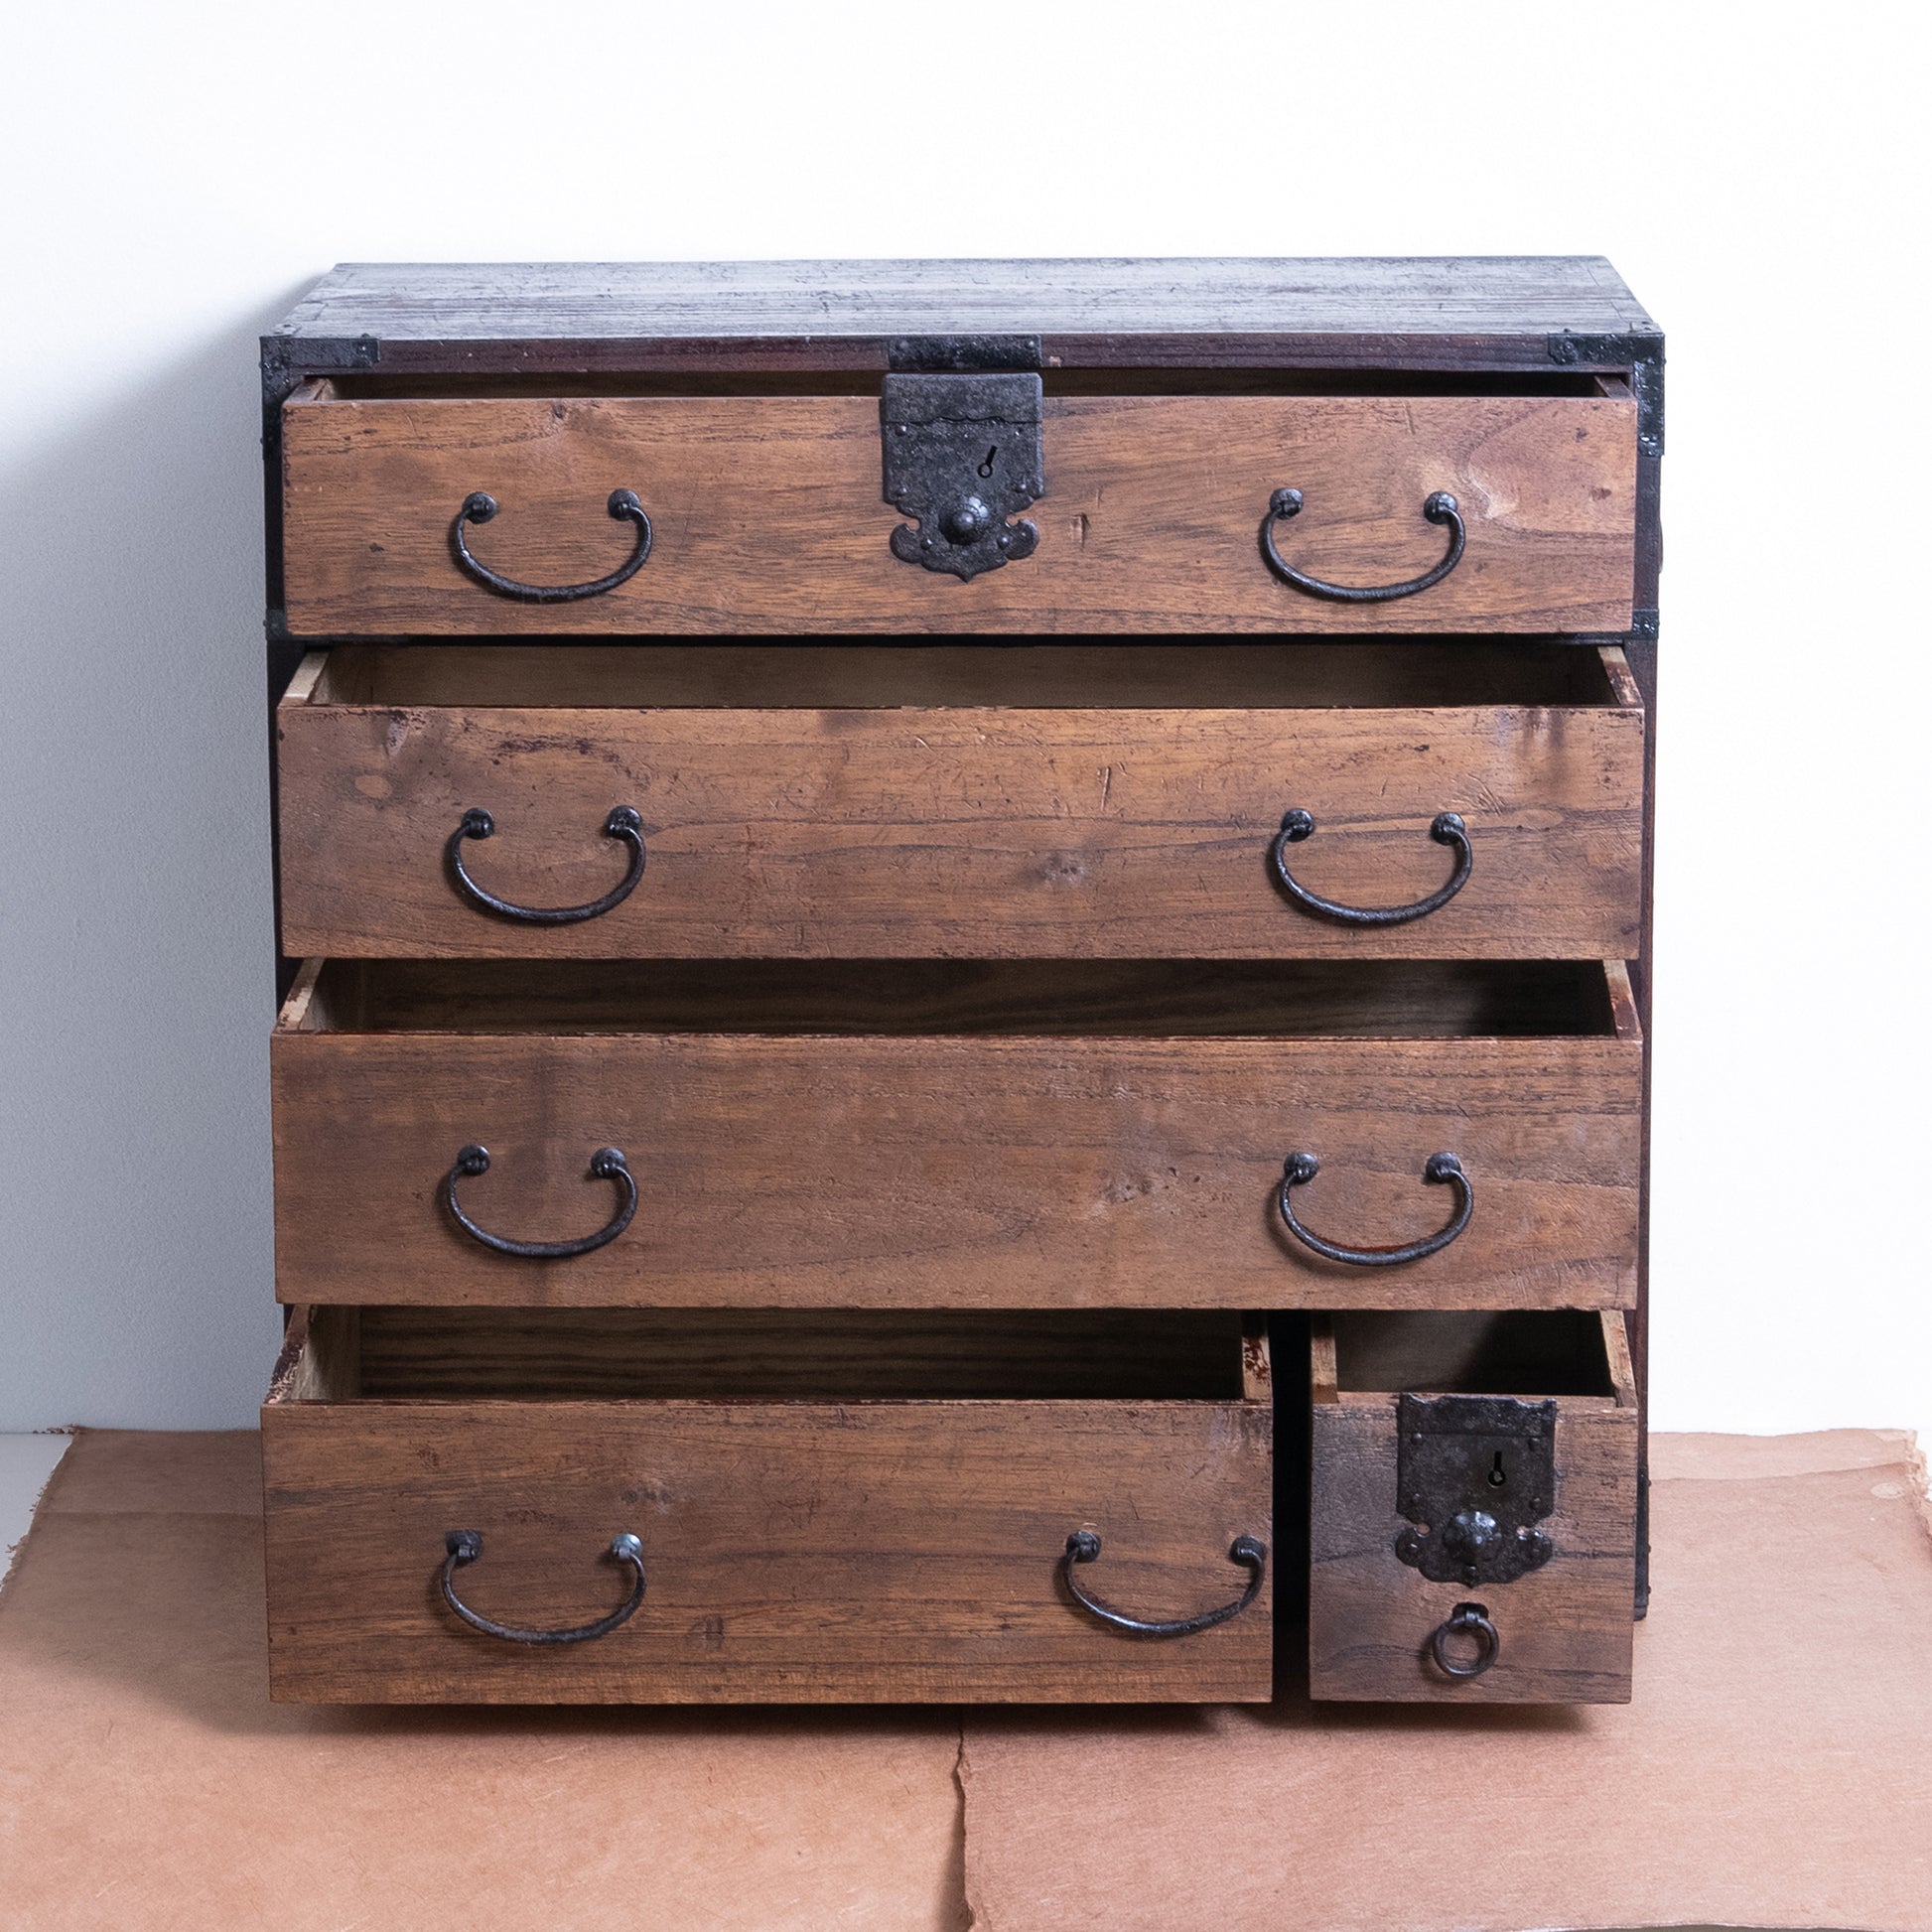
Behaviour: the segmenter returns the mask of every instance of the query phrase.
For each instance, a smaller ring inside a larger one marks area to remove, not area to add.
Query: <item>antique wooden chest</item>
[[[263,342],[268,609],[283,1002],[272,1044],[278,1286],[287,1337],[263,1411],[272,1690],[296,1701],[1263,1701],[1306,1680],[1313,1697],[1457,1703],[1624,1700],[1645,1588],[1643,1410],[1650,726],[1655,700],[1663,341],[1606,262],[1564,259],[342,266]]]

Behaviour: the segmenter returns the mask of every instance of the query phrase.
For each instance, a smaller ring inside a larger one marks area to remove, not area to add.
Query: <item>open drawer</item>
[[[1632,621],[1638,407],[1623,379],[1554,369],[1542,380],[1497,378],[1496,393],[1470,393],[1472,378],[1367,372],[1324,379],[1365,393],[1264,393],[1325,380],[1257,371],[1240,379],[1254,393],[1093,394],[1106,377],[1049,371],[1004,379],[1011,395],[982,420],[983,391],[965,376],[960,419],[931,396],[896,409],[891,377],[803,378],[796,386],[862,393],[668,393],[664,379],[515,384],[413,394],[391,378],[345,375],[306,382],[281,408],[283,574],[292,636],[830,632],[1624,632]],[[898,455],[933,443],[930,462]]]
[[[1622,651],[1549,641],[1445,643],[980,646],[345,645],[309,656],[277,711],[282,943],[291,954],[353,957],[1632,957],[1638,946],[1644,712]]]
[[[1637,1282],[1641,1043],[1624,967],[1596,962],[309,962],[273,1035],[278,1294],[285,1303],[864,1308],[1234,1308],[1632,1306]]]
[[[429,1311],[296,1310],[263,1415],[271,1679],[276,1699],[312,1702],[662,1702],[1267,1700],[1271,1693],[1271,1396],[1265,1323],[1234,1314],[844,1316],[613,1311]]]
[[[1501,1703],[1627,1703],[1630,1690],[1638,1466],[1638,1412],[1622,1314],[1574,1311],[1541,1312],[1351,1312],[1316,1318],[1313,1335],[1310,1633],[1311,1692],[1314,1699]]]

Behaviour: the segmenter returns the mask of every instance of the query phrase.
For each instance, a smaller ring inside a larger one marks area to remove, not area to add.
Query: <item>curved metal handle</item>
[[[620,1149],[608,1147],[597,1150],[589,1169],[594,1177],[616,1180],[621,1198],[617,1212],[603,1228],[585,1238],[560,1242],[523,1242],[487,1232],[472,1220],[457,1201],[456,1184],[459,1177],[480,1175],[487,1172],[491,1161],[486,1149],[478,1145],[463,1146],[441,1187],[443,1202],[459,1226],[477,1242],[494,1251],[519,1258],[560,1259],[585,1255],[614,1241],[628,1226],[638,1203],[638,1191]]]
[[[1456,1202],[1449,1224],[1435,1234],[1415,1242],[1394,1246],[1355,1248],[1335,1244],[1317,1236],[1295,1216],[1292,1189],[1312,1179],[1319,1171],[1319,1161],[1311,1153],[1300,1152],[1288,1156],[1279,1194],[1279,1212],[1291,1233],[1312,1251],[1328,1259],[1361,1267],[1385,1267],[1410,1263],[1436,1253],[1454,1241],[1468,1225],[1473,1211],[1473,1188],[1454,1154],[1443,1151],[1430,1156],[1422,1173],[1426,1182],[1450,1185],[1455,1191]]]
[[[441,1572],[441,1592],[456,1614],[480,1631],[502,1640],[531,1645],[568,1644],[596,1640],[622,1625],[643,1601],[646,1586],[641,1539],[628,1531],[614,1537],[607,1555],[632,1568],[634,1580],[628,1600],[610,1614],[586,1624],[559,1630],[525,1629],[501,1624],[475,1611],[458,1597],[454,1583],[455,1571],[479,1560],[483,1552],[482,1532],[466,1530],[446,1534],[446,1559]]]
[[[1293,876],[1286,862],[1286,847],[1306,841],[1315,830],[1315,822],[1308,811],[1296,807],[1283,816],[1282,827],[1271,847],[1270,861],[1278,882],[1295,901],[1311,912],[1339,923],[1365,927],[1385,927],[1416,920],[1438,910],[1462,889],[1472,872],[1472,850],[1463,819],[1454,812],[1442,812],[1432,822],[1428,835],[1438,843],[1454,847],[1456,857],[1451,877],[1442,888],[1418,900],[1396,907],[1357,908],[1324,898],[1306,888]]]
[[[630,806],[618,806],[611,811],[603,827],[604,836],[621,841],[631,852],[626,874],[617,887],[596,899],[573,906],[549,908],[523,906],[491,895],[472,878],[464,865],[462,849],[465,839],[485,840],[495,835],[493,815],[482,808],[468,808],[447,844],[446,855],[458,889],[481,908],[504,917],[540,925],[568,924],[600,916],[625,900],[643,876],[646,860],[639,813]]]
[[[1435,567],[1410,580],[1387,586],[1355,587],[1332,584],[1308,575],[1289,565],[1276,548],[1275,525],[1300,513],[1304,503],[1303,493],[1295,488],[1284,488],[1274,491],[1260,529],[1261,548],[1269,568],[1285,583],[1314,597],[1342,603],[1372,603],[1396,600],[1424,592],[1445,579],[1461,559],[1467,535],[1455,496],[1446,490],[1433,491],[1425,500],[1422,513],[1429,522],[1449,525],[1450,534],[1447,554]]]
[[[1265,1577],[1266,1548],[1258,1539],[1248,1535],[1237,1536],[1228,1551],[1230,1561],[1250,1568],[1251,1577],[1242,1594],[1233,1602],[1187,1618],[1165,1621],[1151,1621],[1133,1617],[1105,1605],[1083,1590],[1073,1575],[1074,1565],[1095,1562],[1102,1548],[1100,1537],[1084,1529],[1069,1536],[1058,1569],[1068,1592],[1086,1611],[1109,1625],[1135,1635],[1165,1638],[1188,1635],[1228,1621],[1250,1605],[1261,1588]]]
[[[465,524],[483,524],[496,517],[499,505],[487,492],[476,491],[466,496],[452,524],[451,539],[456,562],[468,574],[492,592],[520,601],[539,604],[565,603],[603,595],[623,584],[645,564],[652,546],[652,525],[635,492],[624,487],[613,491],[607,502],[607,513],[615,520],[634,524],[637,534],[631,556],[618,569],[599,579],[579,584],[556,586],[529,585],[500,575],[477,559],[466,544]]]
[[[1463,1602],[1455,1605],[1449,1617],[1436,1627],[1429,1640],[1430,1651],[1438,1668],[1452,1679],[1465,1680],[1478,1677],[1492,1667],[1499,1655],[1500,1639],[1496,1626],[1490,1619],[1485,1605],[1477,1602]],[[1474,1634],[1478,1645],[1476,1656],[1467,1665],[1451,1662],[1447,1650],[1448,1639],[1457,1634]]]

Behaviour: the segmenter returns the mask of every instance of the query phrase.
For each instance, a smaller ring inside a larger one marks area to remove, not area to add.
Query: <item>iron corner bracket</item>
[[[381,345],[375,337],[332,338],[273,335],[261,338],[261,370],[265,406],[277,407],[306,376],[374,368],[380,363]]]
[[[1664,450],[1664,338],[1660,333],[1578,334],[1565,330],[1546,337],[1547,352],[1552,363],[1569,367],[1627,367],[1637,408],[1639,454],[1646,457],[1662,457]]]

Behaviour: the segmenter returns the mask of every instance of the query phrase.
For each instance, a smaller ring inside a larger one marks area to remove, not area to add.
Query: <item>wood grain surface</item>
[[[1643,715],[1633,706],[1075,709],[1000,706],[764,709],[365,704],[323,701],[303,683],[281,704],[278,728],[283,944],[293,953],[365,957],[1066,956],[1621,957],[1635,949],[1639,906]],[[1268,852],[1290,805],[1312,812],[1317,834],[1289,851],[1296,878],[1326,897],[1369,907],[1418,899],[1449,875],[1453,856],[1427,836],[1438,811],[1460,812],[1473,845],[1470,883],[1439,912],[1405,925],[1352,928],[1301,910],[1269,876]],[[637,890],[607,915],[551,927],[496,917],[460,894],[445,849],[468,807],[486,807],[498,833],[464,852],[471,874],[501,897],[536,907],[593,899],[622,877],[629,855],[601,831],[613,806],[639,811],[649,860]]]
[[[1042,1034],[799,1035],[717,1033],[334,1033],[285,1024],[274,1041],[278,1295],[296,1303],[859,1308],[1626,1306],[1635,1292],[1639,1043],[1633,1036],[1367,1038]],[[1286,1155],[1306,1148],[1323,1163],[1297,1205],[1314,1231],[1347,1244],[1413,1240],[1447,1219],[1447,1191],[1420,1178],[1431,1153],[1456,1152],[1477,1192],[1473,1223],[1449,1248],[1404,1269],[1355,1269],[1319,1259],[1281,1228],[1275,1202]],[[587,1174],[596,1148],[623,1149],[642,1195],[632,1226],[608,1246],[569,1261],[518,1260],[486,1251],[452,1224],[437,1191],[461,1146],[487,1146],[492,1169],[459,1187],[466,1210],[494,1232],[528,1240],[587,1236],[611,1217],[616,1190]]]
[[[1041,531],[1037,553],[967,583],[896,561],[887,543],[899,515],[882,500],[879,402],[867,396],[535,398],[340,400],[322,388],[300,393],[283,408],[285,605],[293,635],[821,632],[1620,631],[1629,627],[1634,565],[1635,402],[1577,396],[1104,396],[1048,398],[1042,434],[1048,492],[1030,514]],[[1277,538],[1294,565],[1344,584],[1387,584],[1419,574],[1444,554],[1444,531],[1421,516],[1431,491],[1452,490],[1470,527],[1464,560],[1432,591],[1391,603],[1335,604],[1286,587],[1263,564],[1257,534],[1273,489],[1302,488],[1307,506]],[[656,531],[650,561],[615,592],[562,606],[514,602],[472,581],[452,559],[451,524],[469,492],[487,489],[502,513],[469,535],[477,555],[501,574],[536,585],[589,581],[627,558],[633,532],[604,511],[616,487],[637,491]]]
[[[1532,1343],[1514,1334],[1486,1375],[1451,1341],[1433,1375],[1411,1341],[1405,1386],[1419,1393],[1471,1390],[1557,1400],[1556,1506],[1539,1524],[1557,1549],[1545,1566],[1509,1584],[1432,1583],[1395,1556],[1394,1541],[1411,1520],[1397,1510],[1397,1394],[1349,1388],[1347,1336],[1340,1337],[1341,1387],[1323,1386],[1320,1370],[1337,1359],[1317,1342],[1313,1391],[1310,1617],[1311,1694],[1317,1699],[1476,1704],[1628,1702],[1630,1696],[1638,1419],[1619,1313],[1605,1312],[1585,1345],[1567,1328],[1539,1377]],[[1451,1680],[1436,1669],[1426,1650],[1433,1630],[1463,1600],[1481,1600],[1500,1634],[1498,1661],[1477,1679]],[[1598,1396],[1562,1393],[1593,1379],[1614,1392]],[[1401,1356],[1402,1343],[1385,1336],[1373,1352]]]
[[[1081,1578],[1101,1599],[1145,1617],[1182,1617],[1236,1598],[1249,1576],[1226,1553],[1242,1533],[1271,1544],[1271,1407],[1262,1402],[270,1402],[263,1409],[271,1679],[277,1700],[491,1703],[1266,1700],[1273,1689],[1270,1591],[1228,1623],[1183,1639],[1140,1640],[1103,1626],[1065,1596],[1055,1569],[1070,1532],[1098,1532],[1103,1553]],[[536,1648],[492,1639],[464,1626],[441,1601],[437,1582],[449,1530],[481,1530],[484,1554],[459,1574],[464,1599],[500,1622],[555,1627],[583,1623],[621,1603],[628,1575],[600,1557],[621,1530],[642,1538],[648,1592],[632,1619],[597,1642]]]

